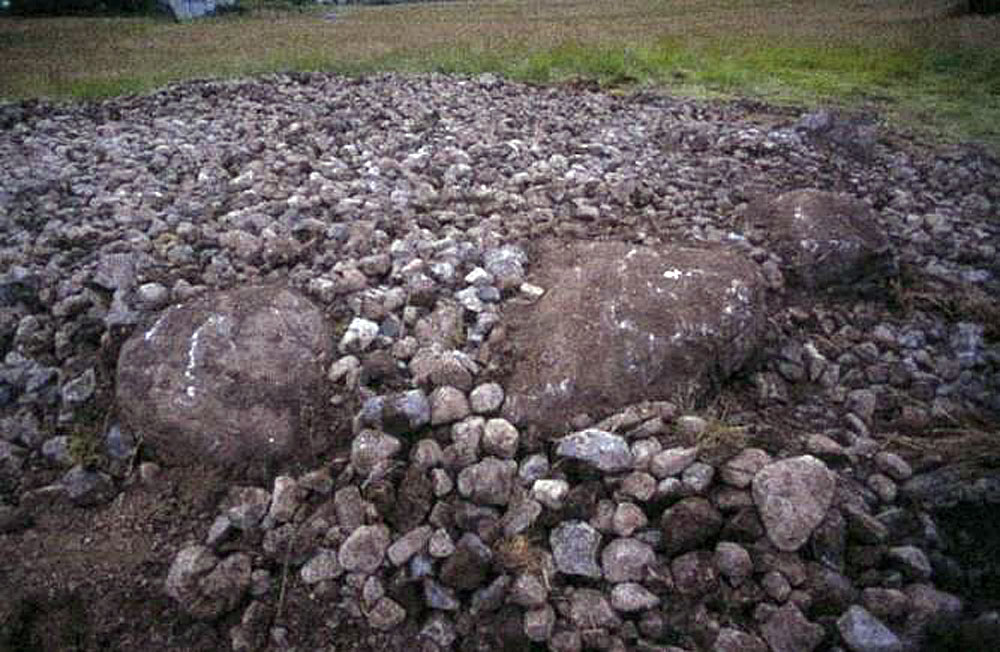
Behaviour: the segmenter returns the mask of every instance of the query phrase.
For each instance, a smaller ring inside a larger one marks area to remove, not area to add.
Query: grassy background
[[[0,18],[0,98],[89,98],[148,91],[170,81],[201,77],[227,77],[286,70],[326,70],[353,74],[384,70],[468,73],[496,72],[521,80],[544,83],[574,78],[595,79],[610,87],[654,84],[690,96],[749,96],[774,102],[813,105],[824,103],[873,108],[895,122],[947,140],[974,139],[1000,149],[1000,19],[958,15],[959,0],[507,0],[298,9],[260,0],[244,0],[249,12],[180,24],[163,17]]]

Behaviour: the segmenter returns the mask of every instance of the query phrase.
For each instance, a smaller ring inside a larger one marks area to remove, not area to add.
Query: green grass
[[[251,12],[180,24],[161,17],[125,17],[24,19],[0,18],[0,97],[96,98],[152,90],[170,81],[206,77],[229,77],[288,70],[333,71],[356,75],[380,70],[476,74],[491,71],[525,82],[550,83],[579,78],[591,79],[613,88],[655,84],[675,93],[701,97],[749,96],[771,102],[873,108],[893,122],[948,140],[975,139],[1000,148],[1000,18],[961,17],[954,10],[958,0],[617,0],[504,0],[338,8],[336,21],[323,20],[331,7],[306,7],[245,0]]]

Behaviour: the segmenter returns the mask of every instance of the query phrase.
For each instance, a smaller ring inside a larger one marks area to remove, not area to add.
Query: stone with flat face
[[[666,245],[655,249],[619,242],[541,243],[531,282],[546,289],[539,301],[510,310],[510,349],[514,358],[503,412],[512,421],[537,425],[543,431],[558,433],[578,413],[601,417],[642,401],[705,393],[713,384],[737,370],[757,349],[764,322],[764,284],[756,264],[723,247],[693,248]]]
[[[778,461],[763,467],[755,476],[752,483],[752,495],[769,539],[780,550],[792,552],[800,549],[823,520],[832,502],[836,485],[835,476],[820,459],[808,455]]]
[[[118,363],[117,400],[124,419],[161,460],[180,465],[208,463],[227,468],[284,459],[301,449],[300,433],[307,429],[309,419],[324,406],[324,370],[332,352],[332,336],[322,313],[309,301],[287,288],[258,286],[204,295],[188,303],[169,307],[147,327],[136,332],[123,346]]]

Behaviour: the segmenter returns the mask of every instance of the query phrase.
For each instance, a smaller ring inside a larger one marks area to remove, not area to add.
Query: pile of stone
[[[362,631],[369,648],[492,648],[545,644],[554,649],[914,649],[932,617],[963,612],[961,593],[976,572],[955,559],[955,536],[941,526],[943,509],[998,503],[1000,480],[983,472],[970,478],[932,458],[889,449],[885,433],[919,434],[971,418],[994,424],[1000,411],[1000,351],[990,318],[996,286],[998,162],[974,146],[922,152],[872,138],[872,127],[826,114],[748,122],[744,107],[519,86],[495,78],[375,77],[358,80],[306,75],[172,86],[154,95],[80,106],[11,105],[0,110],[0,262],[0,534],[18,536],[55,500],[91,507],[192,463],[222,466],[235,478],[211,528],[174,549],[166,589],[188,615],[230,627],[233,649],[318,648],[344,631]],[[982,311],[955,316],[945,305],[889,306],[904,283],[952,300],[968,295]],[[325,622],[297,628],[287,611],[303,601],[323,605]],[[694,407],[720,394],[741,404],[725,415]]]

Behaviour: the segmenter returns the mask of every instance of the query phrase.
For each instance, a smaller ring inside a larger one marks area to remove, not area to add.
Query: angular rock
[[[835,477],[823,462],[811,456],[803,456],[778,461],[768,465],[755,475],[752,486],[754,500],[769,538],[779,550],[794,551],[804,545],[815,528],[820,524],[831,504],[836,484]]]
[[[903,648],[902,642],[890,629],[861,606],[853,605],[837,621],[837,628],[848,648],[853,652],[900,652]]]
[[[380,565],[391,542],[389,529],[383,525],[363,525],[354,530],[341,545],[338,554],[338,560],[343,568],[349,572],[373,573]]]
[[[597,562],[597,555],[600,544],[601,535],[588,524],[580,521],[567,521],[560,525],[551,532],[549,540],[556,566],[559,571],[568,575],[580,575],[585,577],[602,578],[602,571]]]
[[[311,419],[327,406],[324,372],[332,351],[330,330],[321,312],[310,302],[291,290],[279,287],[250,287],[211,294],[167,309],[148,328],[137,331],[123,346],[118,361],[117,401],[125,421],[162,458],[176,464],[189,465],[208,462],[231,468],[250,463],[267,463],[293,456],[305,448],[299,434],[309,432]]]
[[[811,652],[817,648],[824,639],[824,631],[822,626],[808,621],[799,609],[793,604],[789,603],[776,610],[760,627],[761,633],[773,652]]]
[[[636,539],[628,538],[620,538],[612,541],[604,548],[601,554],[601,560],[604,577],[606,581],[614,583],[627,582],[643,582],[646,578],[647,569],[655,562],[655,553],[652,547],[645,543]]]
[[[661,601],[659,597],[640,584],[632,582],[628,582],[615,585],[611,592],[611,606],[616,610],[624,613],[628,613],[647,610],[657,607]]]
[[[572,434],[561,439],[556,450],[557,456],[581,461],[605,473],[612,473],[628,470],[632,467],[634,459],[625,439],[617,435],[596,429],[587,429]]]
[[[511,315],[512,349],[517,355],[510,380],[504,384],[508,394],[503,411],[515,423],[533,423],[550,432],[561,431],[574,415],[585,412],[599,417],[631,404],[652,399],[664,399],[682,391],[705,391],[711,383],[737,371],[756,349],[764,322],[764,283],[756,265],[725,248],[695,249],[664,245],[654,249],[617,242],[542,243],[540,257],[535,266],[536,282],[548,290],[536,303],[515,308]]]
[[[512,460],[501,460],[490,457],[462,470],[458,477],[458,489],[463,496],[477,503],[487,505],[506,505],[508,501],[514,482],[514,477],[517,471],[517,463]]]
[[[207,620],[212,619],[233,609],[239,604],[249,587],[251,580],[250,558],[242,553],[236,553],[221,561],[205,546],[190,546],[179,551],[170,567],[165,584],[166,593],[179,603],[182,609],[192,617]]]

